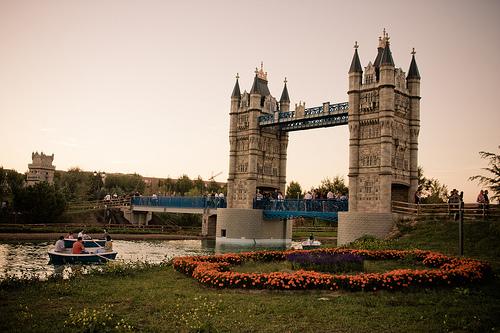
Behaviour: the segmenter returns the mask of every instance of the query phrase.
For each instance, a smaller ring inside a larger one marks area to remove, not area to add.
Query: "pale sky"
[[[358,50],[363,67],[376,58],[378,36],[385,27],[391,38],[391,48],[396,66],[408,71],[413,46],[421,76],[421,128],[419,142],[419,162],[428,177],[435,177],[451,188],[464,189],[466,201],[474,201],[479,188],[467,178],[487,165],[477,154],[481,150],[497,152],[500,141],[500,1],[219,1],[87,0],[83,1],[0,0],[0,166],[26,172],[33,150],[55,155],[54,165],[61,171],[75,166],[91,171],[138,173],[144,176],[177,177],[185,173],[192,178],[200,176],[206,179],[213,173],[223,172],[216,180],[226,182],[229,162],[228,138],[230,99],[236,73],[240,74],[240,89],[250,91],[255,69],[263,60],[272,94],[279,99],[286,76],[292,106],[302,100],[310,108],[327,101],[334,103],[347,101],[348,73],[355,40],[360,45]],[[318,185],[323,178],[339,175],[348,177],[348,128],[344,126],[291,133],[288,151],[287,181],[296,180],[306,188]]]

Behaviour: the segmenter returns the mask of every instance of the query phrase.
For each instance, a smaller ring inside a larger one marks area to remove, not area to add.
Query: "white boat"
[[[317,240],[311,239],[309,239],[302,242],[301,241],[302,249],[306,250],[319,248],[321,246],[321,242]]]
[[[101,252],[97,250],[92,250],[86,249],[90,253],[74,254],[72,253],[72,249],[66,249],[62,252],[57,252],[52,249],[48,251],[49,256],[51,264],[57,265],[68,264],[86,264],[101,263],[105,263],[116,258],[117,253],[116,251],[106,252]]]

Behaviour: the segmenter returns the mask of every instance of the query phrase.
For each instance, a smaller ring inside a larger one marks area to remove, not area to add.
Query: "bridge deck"
[[[283,112],[279,112],[276,114],[269,114],[260,116],[258,120],[261,127],[278,126],[283,131],[293,131],[314,128],[329,127],[349,124],[348,123],[348,102],[334,104],[326,103],[322,106],[305,109],[303,117],[298,117],[295,111]]]
[[[325,220],[334,221],[338,221],[338,211],[348,211],[348,205],[347,200],[305,200],[288,199],[284,200],[254,200],[253,209],[263,209],[264,219],[303,218],[317,218]],[[142,211],[180,213],[202,214],[207,213],[211,215],[216,213],[218,208],[226,208],[226,202],[224,199],[200,197],[135,197],[131,199],[131,208],[135,211]]]

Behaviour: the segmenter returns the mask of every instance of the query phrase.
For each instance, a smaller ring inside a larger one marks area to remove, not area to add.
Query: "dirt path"
[[[202,239],[202,237],[190,235],[161,234],[111,234],[112,238],[115,240],[197,240]],[[59,233],[0,233],[0,240],[55,240],[63,234]]]

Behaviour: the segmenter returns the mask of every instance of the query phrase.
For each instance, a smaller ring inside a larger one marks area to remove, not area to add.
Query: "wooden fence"
[[[392,212],[404,215],[423,217],[445,217],[454,218],[460,211],[462,209],[464,219],[485,219],[492,218],[496,219],[500,218],[500,204],[492,204],[462,203],[462,208],[460,207],[460,203],[425,204],[415,204],[406,202],[392,201]]]
[[[125,207],[130,206],[130,198],[120,198],[116,199],[106,200],[101,200],[81,202],[69,202],[67,208],[66,212],[79,212],[109,208]]]

